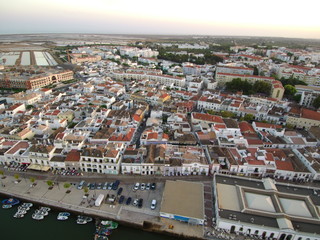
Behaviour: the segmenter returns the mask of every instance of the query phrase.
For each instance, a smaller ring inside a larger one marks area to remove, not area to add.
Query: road
[[[177,180],[194,181],[201,182],[208,181],[212,181],[212,176],[169,176],[171,177],[165,176],[153,176],[147,175],[149,176],[131,175],[111,175],[92,173],[83,173],[83,176],[71,176],[55,175],[50,172],[45,173],[43,172],[38,172],[32,171],[22,172],[5,169],[1,165],[0,170],[3,171],[5,176],[12,176],[18,174],[20,178],[25,179],[29,179],[33,177],[40,180],[51,180],[55,182],[68,182],[75,183],[84,180],[88,182],[102,182],[118,180],[125,182],[131,183],[138,182],[164,182],[167,180]]]

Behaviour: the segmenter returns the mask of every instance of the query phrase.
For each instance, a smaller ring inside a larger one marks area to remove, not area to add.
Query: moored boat
[[[78,223],[76,224],[85,224],[92,221],[92,218],[91,217],[83,216],[79,215],[76,222]]]
[[[2,202],[3,205],[2,208],[10,208],[15,205],[19,204],[21,202],[17,199],[13,198],[8,198],[10,199],[4,199]]]
[[[40,220],[44,219],[44,215],[39,214],[35,213],[32,215],[32,218],[36,220]]]
[[[105,226],[107,229],[111,229],[112,230],[117,228],[118,227],[118,223],[113,221],[101,221],[101,225]]]
[[[30,208],[34,205],[31,203],[24,203],[20,206],[26,208]]]
[[[12,205],[9,205],[5,204],[1,206],[3,207],[1,208],[5,209],[12,208]]]
[[[70,213],[66,212],[60,212],[57,217],[57,220],[67,220],[70,215]]]

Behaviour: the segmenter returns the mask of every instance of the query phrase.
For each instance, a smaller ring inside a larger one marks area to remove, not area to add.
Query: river
[[[44,220],[39,221],[31,219],[32,214],[39,206],[33,206],[23,218],[19,219],[14,218],[13,215],[17,210],[17,206],[15,206],[10,209],[4,209],[0,208],[0,228],[1,240],[44,240],[42,239],[51,240],[92,240],[94,235],[95,228],[94,221],[85,225],[80,225],[76,224],[77,215],[71,215],[67,221],[60,221],[56,220],[58,213],[55,209],[50,211],[48,216],[45,217]],[[122,226],[120,225],[109,237],[110,240],[173,240],[178,238],[159,234],[147,232],[138,229]],[[1,195],[0,199],[1,201],[5,198]]]

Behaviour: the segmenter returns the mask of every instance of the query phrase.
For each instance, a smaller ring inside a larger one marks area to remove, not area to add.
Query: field
[[[13,52],[4,52],[0,53],[0,64],[2,64],[6,66],[15,66],[13,65],[20,66],[18,65],[25,66],[33,65],[44,66],[55,66],[58,64],[57,63],[54,59],[51,54],[47,52],[37,51],[27,51],[15,52],[11,51]]]

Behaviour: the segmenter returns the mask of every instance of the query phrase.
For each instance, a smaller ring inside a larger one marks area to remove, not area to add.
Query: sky
[[[93,33],[116,34],[157,34],[218,35],[292,37],[303,38],[320,38],[319,0],[290,1],[286,0],[270,0],[266,1],[256,0],[219,0],[157,0],[34,0],[10,0],[1,2],[0,13],[0,34],[54,33]]]

